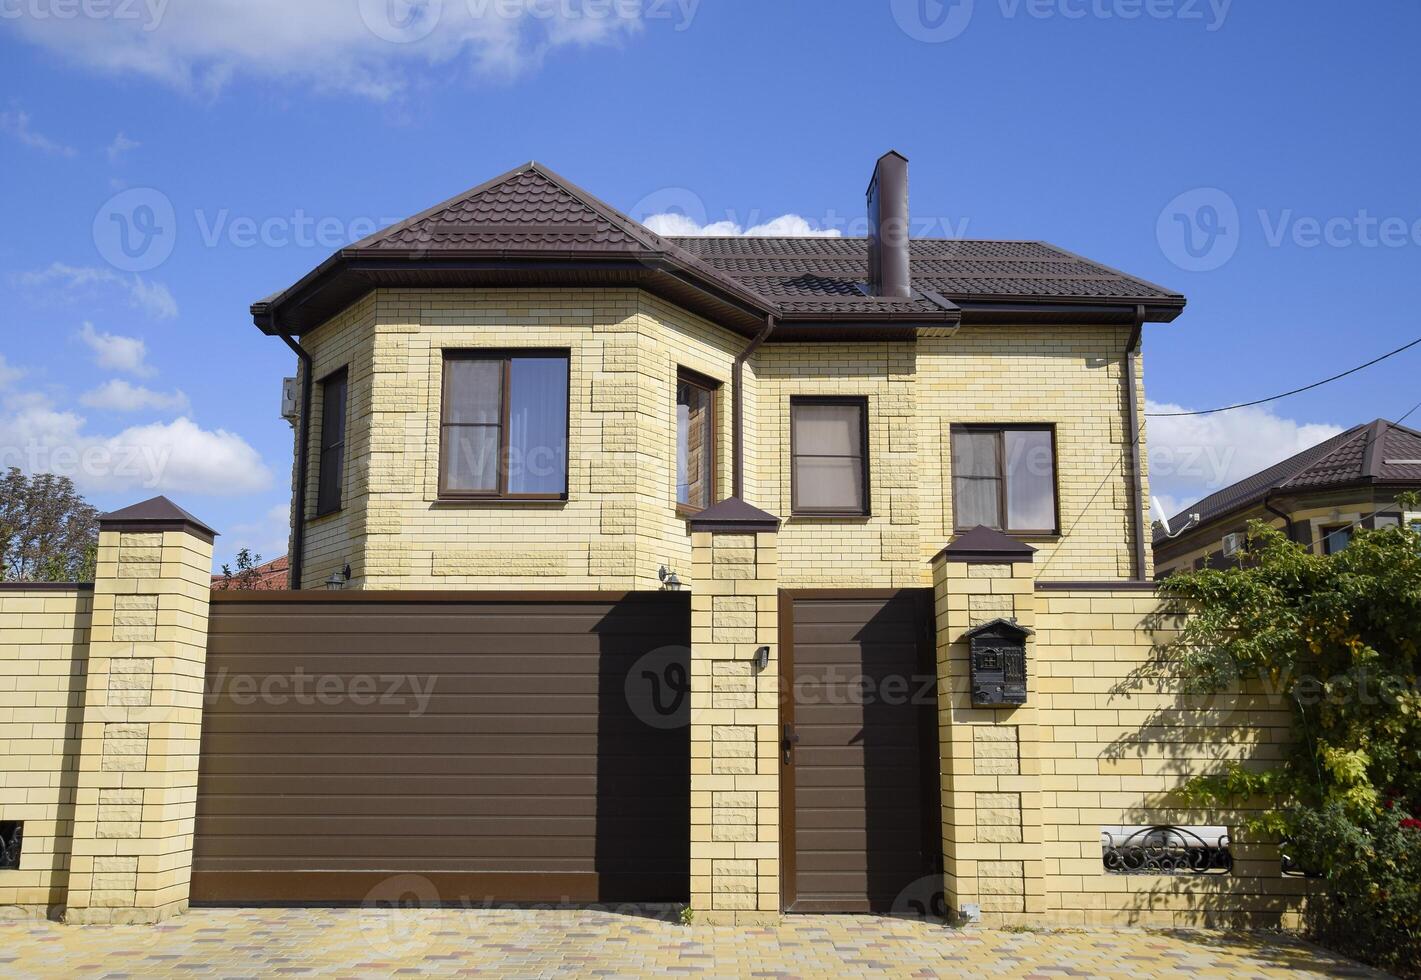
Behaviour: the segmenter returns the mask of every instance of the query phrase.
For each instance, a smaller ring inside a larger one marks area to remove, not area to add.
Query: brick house
[[[1154,529],[1155,574],[1161,578],[1182,570],[1233,567],[1251,521],[1258,520],[1285,531],[1292,540],[1304,544],[1315,554],[1330,554],[1346,546],[1356,530],[1421,523],[1421,514],[1398,506],[1397,496],[1421,490],[1421,432],[1380,419],[1352,428],[1200,500],[1169,520],[1172,536],[1161,524]]]
[[[164,500],[107,517],[93,592],[0,594],[0,601],[56,620],[34,655],[90,663],[78,691],[57,685],[43,705],[84,702],[82,732],[32,756],[38,772],[83,759],[72,828],[39,806],[64,806],[63,785],[39,793],[33,811],[0,797],[0,820],[27,820],[21,878],[0,876],[0,902],[63,904],[85,919],[156,919],[198,902],[542,901],[690,903],[700,921],[757,922],[788,911],[952,912],[999,923],[1279,921],[1302,887],[1281,875],[1276,845],[1229,839],[1240,814],[1190,811],[1169,791],[1222,758],[1280,758],[1288,710],[1248,691],[1200,709],[1145,670],[1168,619],[1158,615],[1146,526],[1140,338],[1146,324],[1174,321],[1183,296],[1041,242],[910,239],[906,160],[894,152],[879,160],[868,189],[869,239],[662,238],[537,163],[520,167],[341,251],[252,310],[257,327],[293,349],[299,362],[290,592],[211,592],[195,571],[212,533]]]

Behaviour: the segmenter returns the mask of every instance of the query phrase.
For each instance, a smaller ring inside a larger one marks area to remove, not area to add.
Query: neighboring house
[[[1168,521],[1177,536],[1170,539],[1161,525],[1154,527],[1155,576],[1163,578],[1178,571],[1235,566],[1250,522],[1257,520],[1285,530],[1290,538],[1318,554],[1330,554],[1346,546],[1356,530],[1421,523],[1421,513],[1404,510],[1395,503],[1399,494],[1421,490],[1421,432],[1380,419],[1348,430],[1199,501]]]
[[[212,576],[212,589],[217,590],[236,590],[261,591],[284,590],[289,589],[289,561],[286,555],[256,566],[244,575],[240,573],[234,573],[230,579],[224,574],[216,574]]]
[[[1165,685],[1140,684],[1174,619],[1158,608],[1146,527],[1140,339],[1145,324],[1176,319],[1183,296],[1038,241],[910,240],[906,159],[881,158],[867,192],[869,239],[662,238],[541,166],[528,164],[339,252],[252,313],[299,357],[290,591],[213,591],[208,582],[214,530],[163,498],[104,516],[95,586],[0,594],[0,621],[44,668],[0,658],[0,703],[24,706],[0,736],[33,787],[23,802],[0,798],[0,830],[25,843],[18,870],[0,870],[0,902],[64,904],[81,921],[153,921],[188,903],[684,902],[701,922],[760,923],[785,911],[953,912],[995,923],[1277,923],[1293,911],[1304,883],[1283,878],[1277,848],[1251,843],[1235,863],[1228,828],[1250,813],[1182,809],[1175,788],[1224,759],[1281,760],[1288,707],[1247,691],[1212,711]],[[56,737],[42,745],[29,730],[42,711]]]

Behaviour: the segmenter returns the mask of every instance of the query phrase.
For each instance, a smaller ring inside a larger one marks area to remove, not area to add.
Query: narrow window
[[[440,494],[445,497],[468,498],[560,499],[567,495],[568,357],[565,352],[524,351],[505,353],[451,351],[445,353],[441,431]]]
[[[953,426],[951,439],[954,523],[959,532],[981,525],[1008,532],[1046,535],[1058,532],[1054,431],[1050,426]]]
[[[1323,535],[1323,550],[1325,555],[1333,555],[1345,549],[1352,539],[1353,533],[1353,525],[1340,525],[1332,527],[1326,527],[1322,529]]]
[[[322,410],[316,517],[340,511],[343,501],[343,482],[347,416],[348,373],[344,367],[322,381]]]
[[[692,513],[708,507],[714,500],[716,473],[715,447],[717,395],[715,383],[683,370],[678,374],[676,396],[677,418],[677,509],[684,513]]]
[[[792,510],[795,514],[829,516],[866,516],[868,512],[868,469],[867,400],[863,398],[793,398],[791,402]]]

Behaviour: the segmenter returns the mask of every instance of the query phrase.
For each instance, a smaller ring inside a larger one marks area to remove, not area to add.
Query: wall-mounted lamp
[[[754,667],[757,672],[765,671],[769,664],[770,648],[767,646],[760,646],[755,652],[753,660]]]
[[[680,591],[683,585],[675,571],[670,569],[666,566],[662,566],[659,571],[658,575],[659,579],[662,583],[663,590],[674,592]]]
[[[340,591],[344,586],[352,577],[352,571],[351,566],[347,563],[340,571],[333,571],[331,575],[324,583],[325,588],[330,591]]]

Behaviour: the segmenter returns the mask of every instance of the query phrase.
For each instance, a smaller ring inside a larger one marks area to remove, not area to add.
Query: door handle
[[[787,765],[791,764],[791,754],[794,746],[798,744],[800,740],[800,736],[795,730],[793,725],[789,723],[784,723],[783,728],[782,748],[783,756],[783,763]]]

